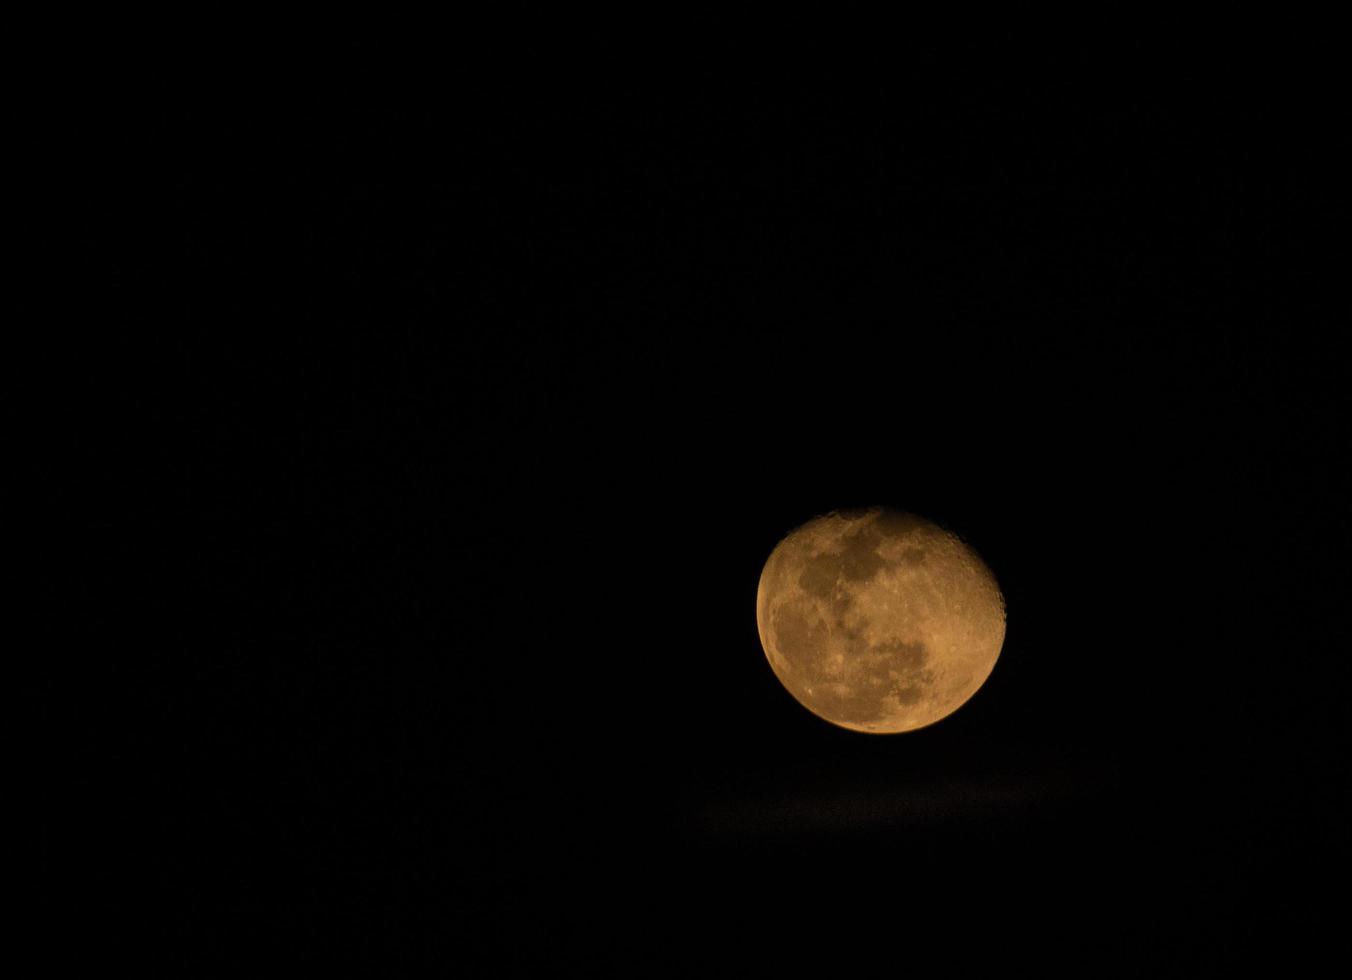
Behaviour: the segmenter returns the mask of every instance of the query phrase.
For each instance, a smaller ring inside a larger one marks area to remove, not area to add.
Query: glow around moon
[[[773,550],[763,570],[758,588],[757,619],[763,649],[776,676],[799,702],[826,721],[857,731],[886,734],[918,729],[946,717],[972,697],[990,675],[1003,645],[1006,609],[995,578],[976,553],[958,537],[915,515],[876,508],[864,511],[832,512],[795,529]]]

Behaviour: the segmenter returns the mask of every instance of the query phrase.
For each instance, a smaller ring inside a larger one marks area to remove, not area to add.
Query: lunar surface
[[[988,678],[1001,651],[1005,632],[1005,603],[994,577],[976,553],[958,537],[916,515],[876,508],[863,511],[832,512],[795,529],[777,545],[765,564],[758,587],[757,618],[761,641],[772,669],[788,691],[809,710],[831,723],[860,732],[893,733],[918,729],[946,717],[966,702]]]

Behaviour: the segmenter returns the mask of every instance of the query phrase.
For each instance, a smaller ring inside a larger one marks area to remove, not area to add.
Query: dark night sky
[[[1334,116],[1319,51],[1258,59],[1141,48],[1043,59],[967,47],[889,57],[815,58],[730,71],[699,60],[665,72],[651,66],[344,48],[269,75],[241,54],[201,70],[190,55],[126,88],[79,82],[76,242],[94,270],[93,409],[76,415],[89,480],[76,505],[77,620],[93,632],[49,689],[70,738],[75,803],[52,822],[45,848],[61,906],[100,949],[159,962],[488,963],[481,976],[582,966],[600,976],[804,967],[893,971],[1024,967],[1073,976],[1227,973],[1260,959],[1291,963],[1331,942],[1339,908],[1317,900],[1347,857],[1346,765],[1339,747],[1347,686],[1348,370],[1330,302]],[[868,503],[911,509],[956,529],[984,555],[1004,587],[1009,614],[1005,651],[987,687],[946,722],[909,736],[866,738],[820,723],[781,690],[758,647],[753,600],[762,562],[786,530],[826,510]]]

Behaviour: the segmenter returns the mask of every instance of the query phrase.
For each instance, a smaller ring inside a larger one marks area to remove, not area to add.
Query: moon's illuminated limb
[[[915,515],[875,508],[866,511],[832,512],[793,530],[772,552],[762,572],[757,596],[757,618],[761,641],[772,668],[789,692],[808,709],[829,722],[862,732],[889,733],[915,730],[942,719],[966,702],[988,678],[1001,651],[1005,630],[1004,602],[996,581],[979,556],[958,537]]]

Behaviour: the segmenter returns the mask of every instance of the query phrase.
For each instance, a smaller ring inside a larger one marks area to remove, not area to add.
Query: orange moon
[[[822,719],[850,730],[872,733],[898,733],[922,728],[949,716],[971,698],[991,674],[1005,639],[1005,605],[996,579],[974,550],[957,536],[916,515],[879,508],[830,513],[794,529],[771,552],[760,577],[757,599],[757,621],[762,645],[774,673],[793,697]]]

